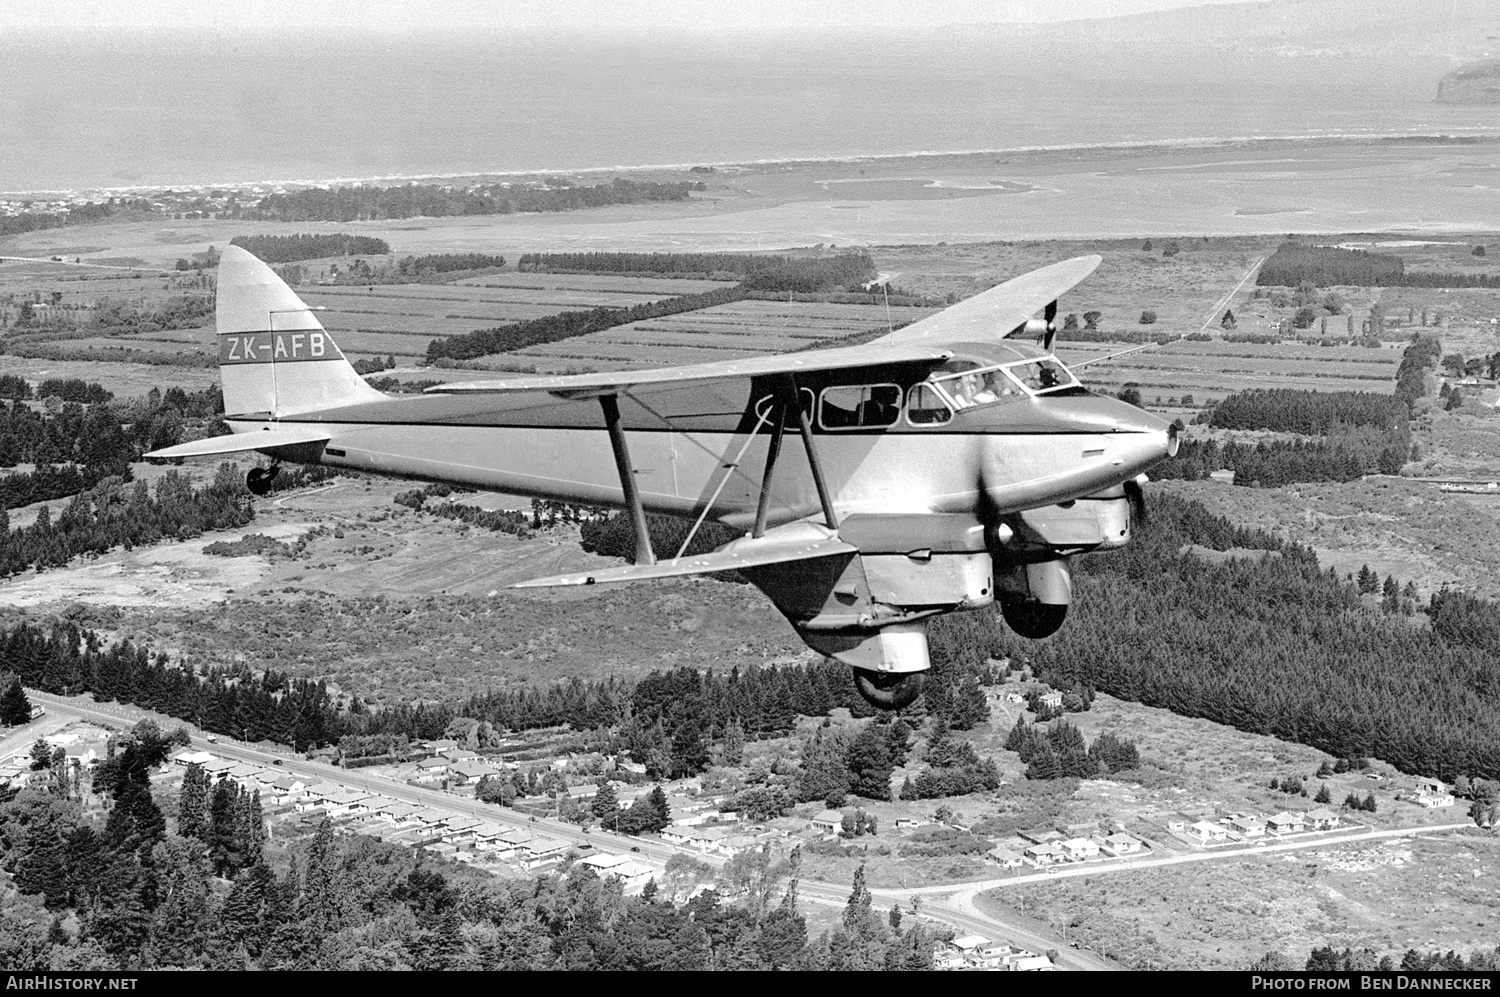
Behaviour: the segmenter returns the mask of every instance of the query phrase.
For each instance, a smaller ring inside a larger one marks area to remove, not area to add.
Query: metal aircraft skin
[[[272,458],[627,509],[637,530],[636,564],[521,584],[596,584],[737,569],[775,603],[807,645],[851,665],[860,691],[874,704],[894,709],[916,698],[928,667],[926,620],[941,613],[998,604],[1009,625],[1024,636],[1043,638],[1060,627],[1071,600],[1071,557],[1125,544],[1143,472],[1176,450],[1176,433],[1163,421],[1125,402],[1091,393],[1046,349],[1009,333],[1034,333],[1050,347],[1057,298],[1093,271],[1100,258],[1083,257],[1031,272],[866,345],[655,370],[452,382],[417,396],[386,396],[361,379],[308,307],[265,264],[233,245],[221,257],[216,300],[220,369],[230,436],[181,444],[148,456],[170,458],[257,451]],[[746,536],[710,554],[679,558],[652,550],[644,529],[646,512],[715,520],[746,531]],[[265,492],[274,466],[250,473],[251,491]]]

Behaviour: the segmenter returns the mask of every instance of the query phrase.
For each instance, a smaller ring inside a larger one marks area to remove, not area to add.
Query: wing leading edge
[[[936,346],[948,343],[992,341],[1003,337],[1088,277],[1103,260],[1098,254],[1071,259],[1025,274],[960,302],[942,311],[873,341],[869,348]]]
[[[470,382],[457,382],[429,387],[427,392],[451,394],[544,391],[570,398],[584,398],[614,393],[627,388],[733,378],[747,378],[778,374],[793,374],[909,363],[928,363],[936,366],[952,354],[936,345],[901,345],[873,345],[827,349],[658,369],[608,372],[581,375],[533,376]]]
[[[157,450],[143,455],[149,458],[180,458],[260,451],[271,451],[280,448],[328,442],[332,436],[330,431],[312,428],[284,427],[202,439]]]

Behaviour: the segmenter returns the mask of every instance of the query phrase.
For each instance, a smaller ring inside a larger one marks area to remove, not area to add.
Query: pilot
[[[1044,364],[1040,366],[1039,376],[1040,388],[1045,389],[1055,387],[1059,385],[1061,381],[1055,368],[1049,364]]]

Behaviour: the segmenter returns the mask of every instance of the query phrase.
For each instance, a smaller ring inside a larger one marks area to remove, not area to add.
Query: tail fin
[[[216,311],[219,369],[227,415],[263,415],[273,419],[319,409],[385,398],[384,394],[369,386],[353,368],[307,306],[266,264],[244,249],[231,245],[223,251],[218,271]]]

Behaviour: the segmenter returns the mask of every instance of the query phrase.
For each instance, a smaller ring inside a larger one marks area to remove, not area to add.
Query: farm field
[[[1298,341],[1270,344],[1182,341],[1151,347],[1084,367],[1079,376],[1087,384],[1115,393],[1127,383],[1138,384],[1148,403],[1155,393],[1191,394],[1198,403],[1250,388],[1294,388],[1312,390],[1392,391],[1404,343],[1378,349],[1309,346]],[[1060,343],[1055,350],[1063,362],[1073,364],[1132,348],[1131,344],[1085,343]]]
[[[884,330],[889,322],[903,325],[937,310],[893,305],[889,312],[879,305],[744,300],[690,312],[623,325],[605,331],[526,348],[512,355],[546,359],[595,360],[607,365],[666,366],[804,349],[819,341]]]

